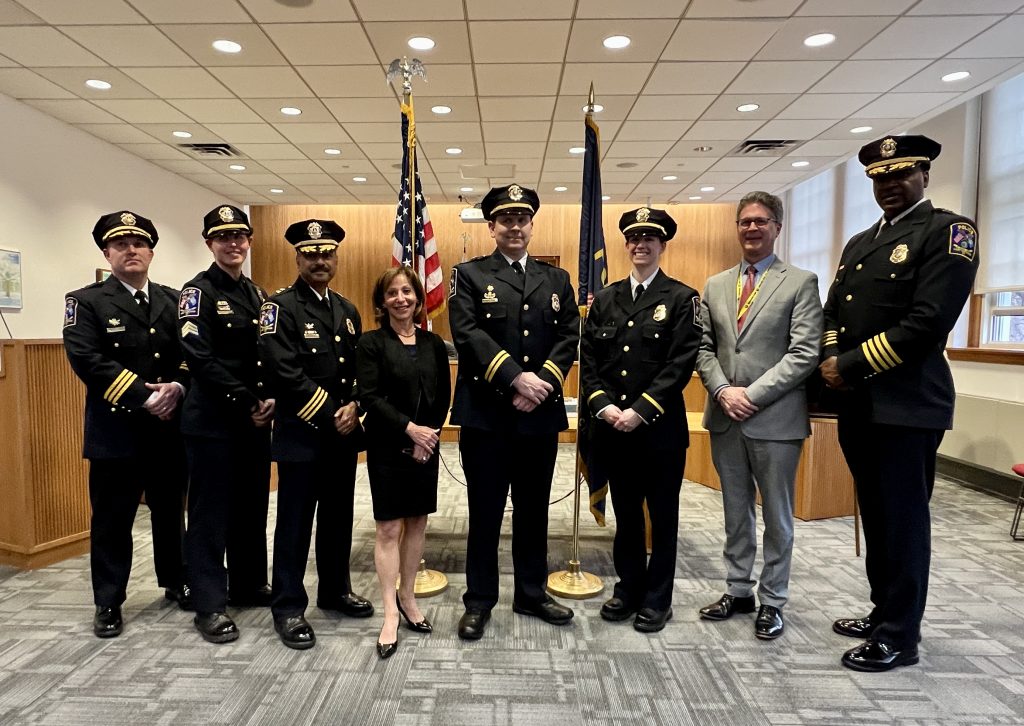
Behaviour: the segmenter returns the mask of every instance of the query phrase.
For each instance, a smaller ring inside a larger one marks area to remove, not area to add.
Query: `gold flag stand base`
[[[444,573],[436,570],[427,569],[425,565],[425,561],[421,559],[414,585],[414,593],[417,598],[424,598],[439,595],[447,589],[449,584],[448,579]]]
[[[581,570],[579,560],[568,560],[568,570],[557,571],[549,574],[547,581],[547,590],[557,596],[573,599],[587,599],[600,593],[603,589],[603,582],[598,576]]]

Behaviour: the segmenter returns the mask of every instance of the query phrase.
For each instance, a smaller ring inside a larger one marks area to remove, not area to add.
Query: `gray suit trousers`
[[[752,576],[757,550],[756,511],[756,496],[759,489],[762,497],[762,514],[764,522],[763,565],[758,586],[759,603],[781,608],[787,603],[792,550],[794,541],[793,506],[795,477],[803,440],[773,440],[753,439],[744,435],[739,425],[732,425],[724,432],[710,434],[712,457],[722,485],[726,541],[723,553],[727,569],[727,593],[736,597],[752,596],[755,581]]]

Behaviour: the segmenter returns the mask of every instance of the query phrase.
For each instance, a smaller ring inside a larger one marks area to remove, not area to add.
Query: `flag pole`
[[[579,362],[577,381],[577,424],[575,474],[575,482],[573,502],[573,521],[572,554],[566,569],[550,573],[547,580],[547,590],[556,595],[572,599],[587,599],[595,596],[601,592],[604,586],[600,577],[585,571],[581,567],[579,546],[581,485],[584,479],[580,454],[580,431],[579,420],[583,414],[583,403],[580,399],[583,362],[582,355]],[[592,121],[594,106],[594,88],[591,82],[586,115],[587,121]],[[580,300],[580,338],[582,336],[589,307]]]
[[[408,135],[405,141],[407,146],[409,163],[407,183],[410,196],[410,210],[409,241],[412,251],[412,269],[417,271],[416,256],[416,181],[415,158],[416,137],[412,107],[412,79],[414,75],[426,78],[426,70],[424,64],[418,59],[409,60],[405,57],[391,61],[386,76],[389,83],[396,77],[402,77],[403,112],[408,114],[409,126]],[[414,585],[414,593],[417,598],[430,597],[443,593],[448,587],[448,579],[443,572],[426,568],[425,560],[421,558]]]

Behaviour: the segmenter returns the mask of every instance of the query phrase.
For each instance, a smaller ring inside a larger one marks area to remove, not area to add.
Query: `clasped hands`
[[[600,413],[600,418],[607,422],[616,430],[622,432],[630,432],[636,430],[645,420],[636,412],[631,407],[623,410],[612,404],[603,409]]]
[[[147,388],[154,392],[149,397],[143,405],[144,410],[166,422],[172,418],[175,410],[183,397],[183,387],[174,381],[167,383],[145,383]]]
[[[733,420],[739,422],[745,421],[758,412],[759,408],[748,397],[746,387],[732,386],[727,386],[719,392],[717,400],[724,412]]]
[[[830,356],[821,362],[819,366],[819,370],[827,386],[834,389],[847,390],[848,388],[838,369],[838,356]]]
[[[422,464],[427,462],[433,454],[439,441],[438,430],[416,424],[410,421],[407,425],[405,431],[413,443],[411,455],[415,461]]]
[[[552,385],[539,377],[534,372],[523,371],[513,380],[512,385],[515,392],[512,401],[514,408],[522,412],[530,412],[543,402],[554,389]]]

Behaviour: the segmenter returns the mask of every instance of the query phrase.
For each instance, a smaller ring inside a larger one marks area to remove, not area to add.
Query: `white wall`
[[[127,208],[153,220],[160,235],[150,276],[156,281],[177,287],[210,264],[212,258],[201,237],[202,215],[225,200],[214,193],[0,93],[0,247],[22,251],[23,310],[2,310],[14,338],[60,338],[64,293],[95,281],[95,269],[107,267],[104,257],[92,240],[91,229],[102,214]],[[0,338],[7,334],[0,324]]]

